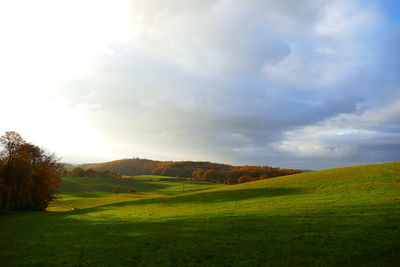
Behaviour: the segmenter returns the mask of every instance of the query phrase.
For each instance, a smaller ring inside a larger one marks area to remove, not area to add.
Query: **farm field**
[[[194,191],[183,193],[178,189],[183,187],[181,181],[144,182],[129,180],[115,180],[103,178],[84,178],[66,177],[61,188],[63,199],[56,202],[49,208],[50,212],[29,212],[0,216],[0,239],[8,241],[0,243],[0,266],[399,266],[400,232],[400,162],[395,162],[310,172],[230,186],[196,184],[184,181]],[[124,193],[117,196],[111,193],[111,187],[119,183],[122,193],[131,186],[140,192],[131,196]],[[213,189],[198,191],[209,186],[219,187]],[[81,209],[71,211],[71,206]]]

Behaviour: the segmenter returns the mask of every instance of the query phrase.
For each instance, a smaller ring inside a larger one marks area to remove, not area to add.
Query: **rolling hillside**
[[[86,208],[101,205],[137,199],[167,195],[179,194],[209,189],[221,187],[226,185],[205,182],[201,181],[193,181],[182,179],[178,180],[174,177],[170,177],[149,175],[138,176],[121,179],[97,177],[62,177],[63,182],[59,188],[60,194],[59,198],[51,204],[48,210],[53,211],[71,210],[73,208]],[[122,191],[118,194],[112,193],[112,189],[115,185],[119,185]],[[129,188],[134,188],[137,192],[133,194],[126,194]]]
[[[100,203],[89,208],[66,212],[28,213],[5,216],[0,219],[1,238],[9,241],[0,243],[0,262],[10,265],[107,266],[111,263],[117,266],[135,265],[142,266],[304,266],[399,266],[400,232],[400,162],[368,165],[304,173],[185,194],[166,196],[151,195],[106,205]]]

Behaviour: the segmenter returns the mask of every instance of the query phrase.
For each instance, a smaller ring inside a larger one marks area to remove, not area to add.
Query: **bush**
[[[121,188],[119,187],[121,186],[117,185],[112,188],[112,192],[116,194],[120,193]]]

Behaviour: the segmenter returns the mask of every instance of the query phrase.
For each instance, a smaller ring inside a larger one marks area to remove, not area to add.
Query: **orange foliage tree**
[[[0,193],[1,209],[8,209],[17,210],[21,209],[36,210],[45,210],[49,203],[55,198],[56,192],[56,188],[61,182],[58,170],[58,161],[55,156],[36,146],[25,141],[18,133],[9,131],[0,137],[0,143],[3,148],[0,158]]]

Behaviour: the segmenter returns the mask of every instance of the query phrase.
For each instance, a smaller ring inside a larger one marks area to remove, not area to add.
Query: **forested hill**
[[[124,159],[102,163],[81,165],[82,168],[86,169],[93,169],[97,171],[111,171],[118,174],[125,175],[133,175],[152,174],[168,176],[176,176],[216,182],[221,183],[233,184],[264,179],[279,176],[302,172],[298,170],[276,168],[268,166],[233,166],[225,164],[206,162],[182,161],[159,161],[135,158],[136,159]]]

